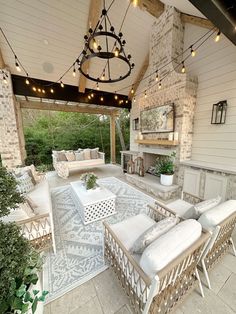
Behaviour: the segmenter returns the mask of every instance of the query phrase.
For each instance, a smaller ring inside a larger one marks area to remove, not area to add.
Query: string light
[[[116,92],[115,90],[115,96],[114,97],[117,101],[118,97],[116,93]]]
[[[156,79],[155,77],[156,82],[159,80],[158,69],[156,72]]]
[[[117,57],[119,56],[119,49],[116,47],[114,53],[116,58]]]
[[[190,46],[191,50],[191,55],[193,58],[196,54],[196,51],[194,50],[192,45]]]
[[[97,49],[98,47],[98,45],[95,39],[93,39],[93,45],[94,49]]]
[[[45,94],[45,90],[43,89],[42,88],[42,93]]]
[[[60,81],[60,84],[63,89],[64,87],[64,85],[62,81]]]
[[[91,96],[89,94],[88,97],[89,101],[91,98]]]
[[[17,71],[20,72],[21,72],[21,69],[18,63],[17,57],[15,54],[15,66]]]
[[[184,73],[186,72],[186,67],[185,69],[184,61],[182,61],[182,67],[181,72]]]
[[[5,75],[3,73],[3,82],[6,84],[8,84],[8,82]]]
[[[41,90],[42,89],[38,88],[38,92],[41,92]]]
[[[98,82],[97,81],[96,88],[98,90],[100,90]]]
[[[144,97],[147,98],[147,94],[145,90],[145,94]]]
[[[158,85],[158,88],[161,89],[162,87],[162,85],[161,80]]]
[[[51,87],[50,91],[53,95],[54,92],[53,87],[52,89]]]
[[[134,94],[134,88],[132,86],[131,93],[132,94]]]
[[[101,80],[105,80],[105,73],[103,72],[101,79]]]
[[[74,66],[72,74],[74,78],[76,75],[75,65]]]
[[[128,103],[128,100],[126,100],[125,103]]]
[[[134,96],[133,100],[134,104],[136,102],[136,98]]]
[[[103,101],[105,99],[102,97],[100,97],[100,100]]]
[[[31,88],[34,90],[32,91],[36,91],[37,90],[36,87]]]
[[[138,0],[133,0],[133,5],[135,8],[138,4]]]
[[[29,85],[30,83],[27,77],[25,81],[26,85]]]
[[[215,42],[218,42],[220,39],[221,32],[219,30],[215,38]]]
[[[95,97],[94,96],[93,92],[92,94],[91,92],[91,98]]]

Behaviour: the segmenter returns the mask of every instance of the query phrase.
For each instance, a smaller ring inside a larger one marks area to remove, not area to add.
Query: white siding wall
[[[197,55],[193,58],[191,57],[186,63],[186,69],[192,74],[198,77],[197,105],[195,110],[194,123],[194,130],[192,156],[192,160],[228,165],[236,166],[236,47],[225,37],[221,35],[221,40],[217,43],[214,42],[214,35],[197,51]],[[212,105],[221,100],[227,100],[228,106],[226,121],[226,125],[211,125],[211,119]],[[186,49],[196,40],[208,30],[195,26],[186,24],[184,44]]]

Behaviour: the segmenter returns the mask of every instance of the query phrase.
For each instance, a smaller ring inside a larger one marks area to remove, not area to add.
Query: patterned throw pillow
[[[75,152],[75,155],[76,161],[83,161],[84,160],[84,156],[83,152]]]
[[[57,160],[58,162],[63,161],[67,161],[67,159],[64,152],[61,151],[57,153]]]
[[[220,204],[221,200],[221,198],[219,195],[218,197],[200,202],[188,209],[188,210],[183,216],[184,219],[199,219],[200,216],[205,212]]]
[[[84,160],[88,160],[91,159],[91,149],[84,149],[83,152],[84,156]]]
[[[142,254],[145,248],[155,240],[168,231],[178,223],[179,219],[176,217],[168,217],[153,225],[142,234],[140,236],[135,242],[132,247],[130,251],[132,252],[130,253]]]
[[[65,155],[67,159],[67,161],[75,161],[76,159],[74,152],[68,152],[70,151],[66,152],[65,151]]]
[[[99,153],[98,155],[99,148],[93,148],[95,149],[91,149],[91,159],[98,159],[99,157]]]
[[[27,193],[33,189],[34,188],[34,184],[32,182],[31,178],[28,173],[29,172],[25,172],[22,176],[18,177],[17,178],[18,188],[19,192],[23,194],[23,193]]]

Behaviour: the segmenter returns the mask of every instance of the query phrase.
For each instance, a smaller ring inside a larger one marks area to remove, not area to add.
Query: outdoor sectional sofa
[[[198,281],[202,296],[203,291],[197,268],[200,258],[209,239],[209,233],[203,232],[200,223],[194,220],[182,221],[153,242],[143,251],[142,255],[132,254],[129,249],[132,244],[150,225],[167,217],[176,216],[163,208],[152,208],[150,205],[148,215],[137,215],[114,225],[110,225],[104,221],[105,235],[105,256],[114,270],[124,289],[129,297],[135,313],[164,313],[168,313],[172,310],[180,303],[183,298],[194,286]]]
[[[68,178],[69,175],[71,171],[89,167],[93,167],[105,164],[105,153],[101,152],[100,153],[98,148],[92,149],[86,148],[88,149],[79,149],[76,151],[52,151],[53,164],[54,168],[59,176],[65,179]]]

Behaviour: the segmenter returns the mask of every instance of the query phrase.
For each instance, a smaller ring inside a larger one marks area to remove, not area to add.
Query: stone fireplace
[[[180,69],[175,65],[183,60],[183,54],[184,26],[181,21],[180,14],[175,8],[166,6],[165,10],[161,16],[156,20],[152,28],[150,42],[149,65],[144,76],[149,78],[141,82],[137,91],[136,102],[132,104],[131,117],[131,126],[134,119],[140,118],[140,112],[144,110],[167,104],[174,104],[175,112],[175,127],[174,131],[178,133],[178,143],[174,146],[168,145],[168,141],[163,144],[146,144],[144,140],[168,140],[169,133],[148,133],[142,134],[144,143],[137,143],[137,139],[141,130],[130,130],[130,150],[139,152],[144,159],[145,172],[149,166],[154,164],[158,155],[170,155],[174,150],[176,153],[176,165],[175,182],[178,182],[178,176],[179,162],[190,159],[191,155],[194,108],[196,103],[197,79],[191,76],[187,73],[181,73]],[[162,78],[169,73],[163,81],[161,90],[158,87],[158,83],[155,84],[155,80],[156,74],[150,75],[153,72],[158,69],[159,77]],[[143,97],[146,89],[147,97]],[[174,57],[176,62],[171,61]]]

